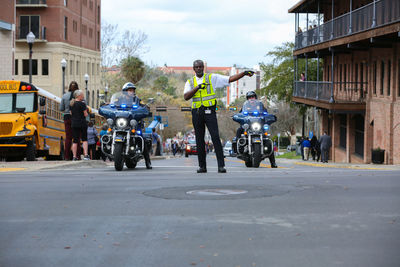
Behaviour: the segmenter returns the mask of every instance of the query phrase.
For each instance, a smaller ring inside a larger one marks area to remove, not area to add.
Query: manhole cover
[[[222,189],[206,189],[202,190],[194,190],[186,192],[186,194],[192,195],[207,196],[222,196],[233,195],[244,194],[248,192],[249,191],[244,190],[240,190]]]

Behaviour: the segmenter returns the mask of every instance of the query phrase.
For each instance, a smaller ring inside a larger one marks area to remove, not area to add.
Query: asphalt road
[[[194,155],[190,157],[153,161],[153,170],[146,170],[142,161],[136,169],[116,172],[112,166],[101,164],[59,166],[49,170],[30,170],[0,173],[0,266],[108,266],[169,267],[192,266],[218,267],[233,266],[319,266],[374,266],[400,267],[400,170],[378,170],[335,168],[297,165],[290,161],[284,162],[278,160],[279,169],[266,168],[266,163],[257,169],[247,168],[238,160],[230,158],[226,161],[228,173],[218,175],[215,156],[208,157],[208,174],[195,174],[197,159]]]

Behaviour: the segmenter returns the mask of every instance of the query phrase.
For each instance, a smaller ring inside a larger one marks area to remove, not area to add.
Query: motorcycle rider
[[[257,94],[253,91],[248,91],[246,94],[246,100],[256,100],[257,98]],[[277,168],[278,166],[276,165],[274,153],[272,153],[269,157],[270,162],[271,166],[271,168]],[[244,130],[240,125],[236,133],[236,140],[239,139],[244,132]],[[266,111],[268,110],[264,108],[264,111]],[[242,111],[242,109],[240,109],[240,114]]]
[[[148,106],[142,103],[141,104],[141,100],[136,94],[136,87],[132,82],[128,82],[123,85],[122,90],[122,95],[117,99],[115,101],[116,104],[127,103],[131,104],[135,103],[139,103],[140,106],[146,106],[148,109]],[[150,157],[151,143],[145,142],[145,147],[143,153],[143,155],[145,160],[145,164],[147,169],[152,169],[152,167]],[[140,124],[140,128],[144,129],[143,121],[141,126]]]

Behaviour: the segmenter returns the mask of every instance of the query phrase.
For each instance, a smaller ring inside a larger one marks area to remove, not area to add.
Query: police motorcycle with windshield
[[[140,103],[140,99],[135,96],[133,97],[129,96],[126,91],[115,93],[112,97],[109,105],[103,105],[98,112],[103,116],[107,118],[107,123],[109,127],[107,134],[103,135],[101,139],[101,148],[102,152],[113,159],[115,168],[117,171],[121,171],[125,162],[126,167],[132,169],[136,167],[138,161],[144,158],[146,162],[146,168],[151,169],[149,153],[151,145],[151,135],[144,133],[144,124],[143,119],[147,117],[151,117],[148,107]]]
[[[276,167],[273,148],[274,148],[273,142],[270,138],[270,125],[276,121],[276,116],[268,113],[262,102],[256,99],[250,99],[245,102],[241,112],[234,115],[233,120],[241,124],[241,135],[234,138],[232,144],[233,151],[236,153],[238,158],[244,160],[247,167],[253,167],[258,168],[262,160],[268,157],[271,162],[271,167]]]

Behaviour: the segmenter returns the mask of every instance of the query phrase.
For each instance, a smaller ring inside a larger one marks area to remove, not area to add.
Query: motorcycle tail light
[[[133,129],[130,131],[134,134],[136,131],[137,130]]]
[[[244,135],[247,135],[247,132],[245,130]]]
[[[268,132],[265,132],[264,135],[267,136],[268,136]]]
[[[111,132],[113,130],[110,128],[108,128],[108,132]]]

